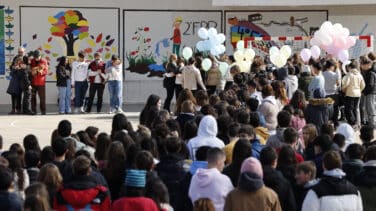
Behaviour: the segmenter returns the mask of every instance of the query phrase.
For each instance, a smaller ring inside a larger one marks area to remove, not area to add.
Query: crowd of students
[[[98,114],[102,111],[103,96],[106,83],[108,87],[110,98],[110,113],[118,113],[122,112],[122,95],[123,97],[122,87],[123,73],[122,64],[118,56],[113,55],[110,61],[106,62],[102,61],[100,52],[95,52],[93,61],[85,60],[85,52],[78,52],[78,60],[72,62],[68,57],[64,56],[58,58],[58,64],[55,69],[56,77],[56,85],[58,89],[58,109],[59,114],[69,114],[73,113],[71,107],[72,90],[74,87],[74,113],[90,113],[94,102],[95,95],[97,95],[96,110]],[[39,96],[40,106],[40,111],[42,115],[46,115],[46,79],[48,75],[52,75],[52,68],[49,67],[49,62],[41,56],[40,50],[31,51],[27,56],[23,47],[18,48],[18,55],[14,58],[10,68],[10,80],[7,93],[11,95],[12,111],[8,114],[24,114],[33,115],[37,114],[37,95]],[[89,88],[88,98],[86,98],[86,93]]]
[[[176,62],[175,55],[170,61],[165,87],[171,88],[173,92],[179,90],[174,111],[165,103],[162,110],[162,98],[153,94],[149,96],[140,114],[138,128],[134,128],[123,113],[113,115],[111,134],[103,133],[98,134],[99,128],[89,127],[84,131],[72,132],[72,126],[69,120],[62,120],[51,134],[51,144],[41,149],[37,137],[31,134],[25,137],[22,145],[15,143],[7,150],[1,151],[0,164],[0,210],[80,210],[84,209],[99,210],[128,210],[201,211],[284,210],[288,211],[301,210],[307,211],[324,210],[376,210],[376,204],[372,197],[376,192],[376,148],[374,138],[375,74],[370,56],[360,57],[361,76],[356,59],[344,68],[334,59],[327,58],[304,65],[294,56],[285,68],[274,70],[260,57],[256,57],[249,73],[241,73],[236,65],[230,66],[226,80],[219,79],[220,85],[205,87],[206,76],[217,69],[216,65],[206,74],[198,69],[200,58],[191,58],[187,65]],[[358,98],[364,98],[367,114],[360,117]],[[171,87],[172,81],[180,78],[180,90]],[[359,128],[362,144],[356,143],[355,131]],[[338,117],[343,103],[345,110],[344,121]]]

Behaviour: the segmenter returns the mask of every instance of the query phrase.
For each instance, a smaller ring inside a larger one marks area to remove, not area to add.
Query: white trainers
[[[123,110],[120,108],[118,108],[118,110],[117,108],[115,112],[118,113],[123,113]]]
[[[111,107],[110,106],[109,114],[113,114],[114,113],[114,109]]]
[[[80,107],[80,111],[81,113],[85,113],[84,107],[82,107],[84,106]]]

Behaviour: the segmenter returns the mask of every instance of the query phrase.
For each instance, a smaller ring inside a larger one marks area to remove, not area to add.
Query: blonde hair
[[[309,135],[309,139],[307,143],[304,144],[306,145],[314,140],[314,138],[318,136],[318,132],[316,126],[312,124],[307,124],[303,127],[303,131],[306,130],[307,130],[307,132]]]

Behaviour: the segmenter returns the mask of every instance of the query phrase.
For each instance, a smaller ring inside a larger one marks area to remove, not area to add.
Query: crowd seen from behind
[[[328,57],[317,61],[311,60],[309,64],[302,63],[297,55],[290,58],[285,68],[273,69],[266,59],[256,56],[248,74],[241,72],[238,66],[230,65],[228,73],[222,77],[213,57],[213,67],[207,72],[200,70],[200,55],[186,62],[173,54],[166,66],[167,71],[163,84],[168,92],[164,104],[159,96],[150,94],[139,116],[139,125],[135,129],[123,113],[113,115],[111,134],[99,133],[100,128],[90,127],[72,134],[72,126],[70,120],[62,120],[51,134],[51,144],[41,149],[37,137],[31,134],[25,137],[22,145],[14,143],[9,149],[1,151],[0,166],[0,210],[74,210],[89,209],[94,210],[173,211],[219,211],[266,210],[283,211],[348,210],[375,210],[376,177],[376,147],[374,143],[376,80],[376,64],[372,61],[376,58],[372,53],[344,66],[334,59]],[[175,110],[170,105],[175,93],[176,100]],[[361,143],[357,143],[355,132],[359,130]]]

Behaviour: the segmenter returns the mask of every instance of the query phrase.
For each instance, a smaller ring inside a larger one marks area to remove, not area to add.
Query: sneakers
[[[123,110],[120,108],[119,108],[114,111],[117,113],[123,113]]]

